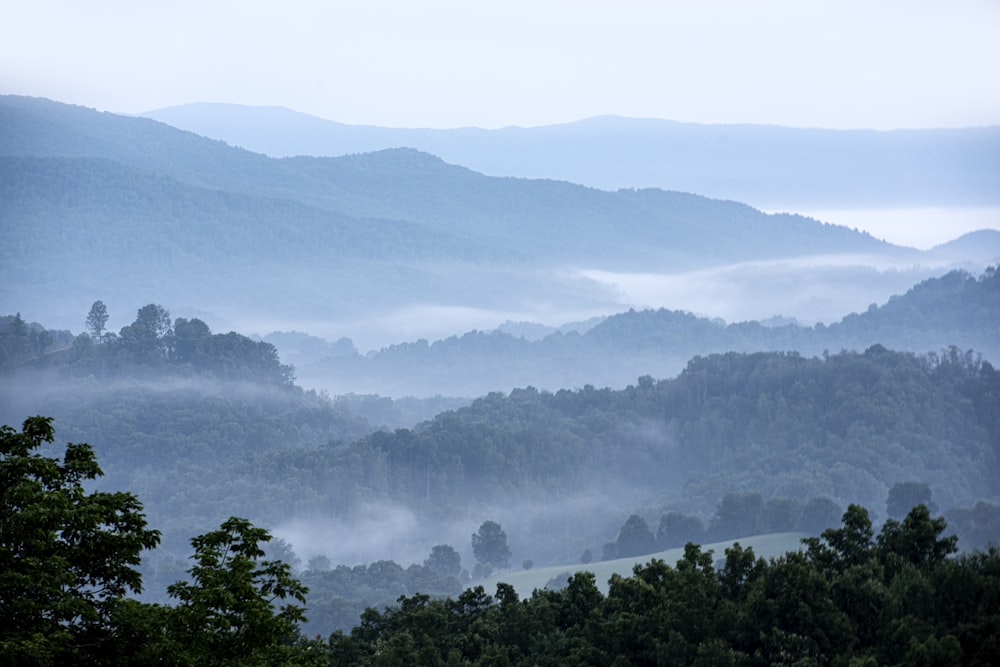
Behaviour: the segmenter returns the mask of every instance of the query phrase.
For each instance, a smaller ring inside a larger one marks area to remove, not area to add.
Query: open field
[[[634,566],[646,563],[655,558],[663,560],[672,566],[683,557],[684,548],[675,548],[646,555],[591,563],[585,565],[581,563],[503,572],[491,576],[480,582],[487,592],[495,591],[497,583],[503,582],[512,585],[521,597],[527,596],[536,589],[542,589],[550,579],[564,573],[575,573],[581,571],[589,571],[595,574],[597,587],[607,595],[611,575],[631,576]],[[724,557],[725,550],[737,542],[745,548],[752,548],[756,556],[770,559],[800,548],[802,539],[806,535],[799,533],[776,533],[748,537],[727,541],[703,545],[702,550],[711,550],[717,560]]]

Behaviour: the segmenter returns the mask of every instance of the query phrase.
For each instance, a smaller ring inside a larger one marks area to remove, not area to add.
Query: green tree
[[[507,536],[500,525],[493,521],[487,521],[482,524],[477,532],[472,535],[472,546],[474,555],[478,563],[502,569],[508,567],[511,553],[507,543]]]
[[[761,495],[755,492],[740,492],[738,493],[727,493],[720,501],[709,529],[711,536],[717,539],[726,539],[746,535],[752,535],[757,533],[759,524],[763,509],[763,503]]]
[[[169,312],[161,306],[156,304],[149,304],[138,309],[136,320],[130,325],[122,329],[120,333],[121,340],[137,357],[146,361],[162,362],[167,358],[169,351],[172,334],[172,325]]]
[[[107,308],[103,301],[98,300],[93,303],[86,319],[86,323],[87,331],[95,341],[99,343],[103,341],[106,326],[109,316]]]
[[[141,576],[137,569],[142,551],[158,545],[159,531],[147,529],[141,503],[130,493],[85,492],[84,483],[103,475],[90,445],[68,443],[62,461],[32,452],[55,439],[51,418],[33,416],[25,421],[20,434],[8,426],[0,427],[0,655],[11,664],[76,664],[94,661],[113,634],[115,610],[128,591],[141,592]]]
[[[174,349],[176,362],[185,363],[194,363],[202,361],[204,357],[208,356],[212,337],[209,327],[202,320],[195,318],[188,320],[184,318],[177,318],[174,324]]]
[[[452,547],[448,545],[436,545],[432,549],[430,554],[423,564],[437,576],[442,578],[447,577],[457,577],[461,572],[461,558],[457,551]]]
[[[191,652],[205,664],[270,664],[280,659],[297,636],[297,623],[305,621],[302,607],[287,603],[276,610],[274,603],[290,597],[303,603],[308,590],[291,575],[289,565],[280,561],[261,560],[265,553],[260,544],[272,539],[266,530],[255,527],[245,519],[231,517],[216,530],[192,539],[195,564],[189,571],[192,582],[178,582],[168,587],[168,593],[179,601],[173,620],[172,633],[186,644]]]
[[[641,516],[633,513],[627,520],[620,530],[616,543],[616,553],[618,558],[633,557],[653,553],[656,549],[656,540],[647,523]]]
[[[893,571],[899,568],[901,563],[908,563],[919,568],[928,568],[942,563],[946,557],[957,551],[957,535],[941,537],[946,527],[946,520],[942,517],[933,518],[925,504],[914,506],[901,523],[893,519],[887,520],[883,526],[877,541],[878,547],[887,563],[887,568]]]
[[[826,529],[837,526],[843,510],[833,501],[824,497],[810,499],[803,508],[797,522],[797,531],[819,536]]]

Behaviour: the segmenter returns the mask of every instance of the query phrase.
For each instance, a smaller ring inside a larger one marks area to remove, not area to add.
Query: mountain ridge
[[[383,331],[411,312],[444,335],[447,323],[421,313],[458,312],[494,320],[525,319],[555,306],[587,318],[635,305],[614,283],[587,272],[676,272],[757,260],[773,261],[824,253],[880,256],[909,263],[927,255],[849,229],[790,214],[766,214],[742,203],[659,189],[623,189],[612,192],[561,181],[488,176],[415,149],[389,149],[337,158],[271,158],[142,118],[127,117],[39,99],[5,96],[0,97],[0,149],[6,193],[0,207],[11,242],[5,248],[0,305],[13,312],[32,302],[50,310],[30,315],[66,327],[71,312],[84,312],[96,297],[139,306],[153,299],[190,312],[216,312],[225,323],[238,321],[245,330],[260,330],[262,318],[288,318],[282,327],[316,329],[303,321],[334,321],[354,338],[353,322],[366,321],[397,341],[405,335]],[[107,160],[102,166],[82,167],[80,160]],[[68,201],[68,192],[87,194]]]
[[[529,127],[432,129],[428,128],[388,128],[340,123],[284,108],[276,119],[275,109],[222,104],[204,103],[159,109],[142,115],[270,155],[339,155],[394,146],[416,147],[485,174],[564,180],[609,190],[625,187],[658,187],[747,202],[758,207],[820,207],[847,202],[856,207],[934,205],[998,205],[1000,198],[993,186],[1000,174],[1000,126],[885,130],[839,130],[748,124],[702,124],[658,119],[598,116],[566,123]]]

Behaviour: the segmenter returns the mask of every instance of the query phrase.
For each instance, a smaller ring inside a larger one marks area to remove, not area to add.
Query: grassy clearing
[[[533,590],[543,588],[550,579],[566,572],[590,571],[594,573],[599,590],[607,594],[612,573],[627,576],[632,575],[634,566],[646,563],[655,558],[673,565],[683,556],[684,548],[675,548],[637,557],[590,563],[586,565],[578,563],[523,570],[502,572],[476,583],[483,586],[486,591],[491,593],[496,590],[497,583],[504,582],[513,586],[520,596],[529,596]],[[770,559],[801,548],[801,539],[806,535],[799,533],[775,533],[703,545],[703,550],[711,550],[717,560],[723,558],[725,549],[738,542],[741,546],[752,548],[756,556]]]

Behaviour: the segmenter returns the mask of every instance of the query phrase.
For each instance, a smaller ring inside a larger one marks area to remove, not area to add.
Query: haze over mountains
[[[980,235],[972,261],[945,252],[923,253],[889,244],[855,231],[794,215],[767,215],[744,204],[660,189],[605,191],[559,181],[490,177],[407,147],[335,158],[270,158],[142,118],[126,117],[39,99],[5,96],[0,103],[0,207],[6,240],[0,258],[0,304],[7,310],[37,308],[25,316],[75,330],[93,299],[102,298],[125,316],[148,301],[170,304],[174,314],[206,318],[216,328],[236,327],[244,331],[301,330],[335,339],[346,335],[366,349],[421,337],[442,337],[473,328],[491,328],[507,320],[555,324],[620,312],[634,306],[667,306],[734,320],[784,314],[807,322],[830,321],[901,292],[959,261],[975,273],[999,255],[996,232]],[[962,180],[973,185],[991,177],[994,163],[986,157],[972,165],[978,176]],[[823,267],[801,281],[803,265]]]
[[[535,127],[511,127],[495,130],[472,128],[447,129],[391,128],[343,124],[282,108],[200,103],[147,111],[143,116],[276,158],[300,155],[335,156],[403,146],[416,148],[485,174],[562,180],[604,189],[655,187],[744,202],[765,209],[794,210],[799,209],[952,206],[995,206],[1000,204],[1000,127],[887,131],[807,129],[757,125],[712,125],[608,116],[589,118],[572,123]]]

